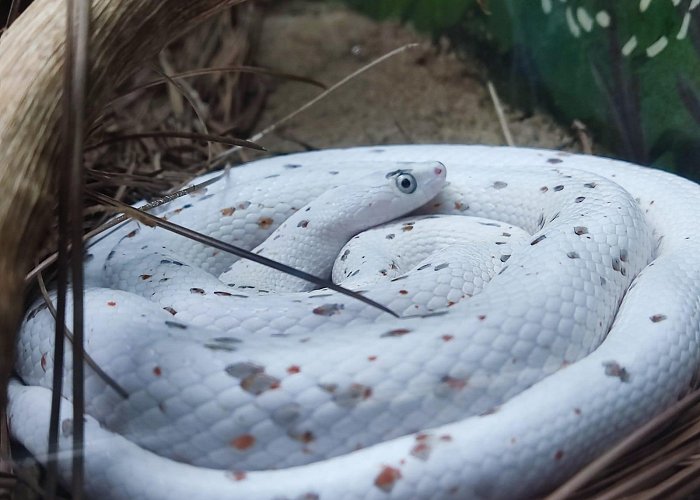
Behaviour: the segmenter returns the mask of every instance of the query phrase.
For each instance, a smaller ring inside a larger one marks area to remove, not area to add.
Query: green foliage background
[[[700,0],[456,0],[345,0],[352,6],[376,18],[398,18],[436,36],[446,35],[456,44],[475,48],[509,87],[506,95],[524,105],[544,104],[566,123],[579,118],[593,131],[596,140],[603,143],[619,156],[639,163],[652,164],[700,181]],[[653,57],[646,50],[663,37],[668,41],[666,47]],[[634,36],[637,46],[625,56],[621,50]]]

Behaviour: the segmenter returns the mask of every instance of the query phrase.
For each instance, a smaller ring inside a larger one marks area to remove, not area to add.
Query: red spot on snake
[[[454,206],[455,209],[461,211],[465,211],[469,208],[468,205],[463,204],[461,201],[455,201]]]
[[[108,300],[107,305],[111,307],[114,307],[118,304],[114,301],[109,301]]]
[[[452,335],[444,335],[441,337],[443,341],[448,342],[454,339],[454,336]]]
[[[288,434],[291,438],[301,442],[301,443],[308,444],[315,440],[314,434],[310,431],[305,431],[301,433],[290,433]]]
[[[374,481],[375,486],[388,494],[393,488],[395,484],[402,476],[400,470],[396,468],[388,466],[384,466],[382,470],[376,477]]]
[[[456,390],[460,390],[467,386],[468,379],[464,379],[452,377],[448,375],[442,377],[441,382],[451,389]]]
[[[40,364],[43,371],[46,372],[47,360],[46,358],[47,354],[48,353],[42,353]]]
[[[574,413],[577,415],[581,415],[582,412],[581,411],[579,408],[574,408]]]
[[[240,387],[247,392],[256,396],[261,394],[269,390],[273,390],[280,387],[280,380],[263,372],[254,372],[242,379],[240,383]]]
[[[153,276],[149,274],[143,274],[139,276],[141,277],[140,278],[145,281],[146,280],[150,279]]]
[[[371,355],[366,359],[371,362],[376,360],[377,358],[377,356],[375,355]]]
[[[246,479],[247,474],[246,473],[245,471],[234,471],[233,470],[232,475],[235,481],[240,481]]]
[[[315,440],[315,438],[314,434],[310,431],[306,431],[300,435],[299,438],[303,443],[310,443]]]
[[[138,229],[135,229],[126,235],[127,238],[131,238],[135,236],[138,232]]]
[[[243,434],[231,440],[231,445],[235,448],[241,451],[244,451],[252,447],[255,443],[255,439],[252,435],[248,434]]]
[[[268,217],[261,217],[258,221],[258,225],[260,228],[265,229],[269,228],[273,223],[274,222],[272,218]]]
[[[559,450],[555,453],[554,458],[555,460],[559,461],[563,458],[564,454],[563,450]]]
[[[399,294],[404,295],[408,294],[409,292],[407,290],[403,289],[401,290],[399,290]]]
[[[408,224],[404,224],[402,228],[402,231],[407,232],[412,230],[413,229],[413,225]]]
[[[486,315],[482,314],[477,316],[480,321],[484,321],[486,319]]]
[[[411,330],[410,329],[402,328],[398,328],[389,331],[381,335],[381,337],[396,337],[404,335],[411,332]]]
[[[317,315],[326,316],[331,316],[340,313],[344,308],[344,304],[324,304],[313,309],[313,313]]]
[[[153,368],[153,374],[156,376],[161,376],[162,372],[161,368],[157,366]]]
[[[301,220],[297,225],[297,227],[305,228],[308,226],[309,222],[308,220]]]
[[[410,454],[415,457],[421,460],[426,461],[429,457],[431,451],[431,447],[427,443],[423,442],[420,442],[411,449]]]
[[[447,442],[451,442],[453,439],[451,435],[447,434],[442,434],[439,439],[442,441]]]
[[[235,212],[237,210],[233,207],[228,207],[220,210],[221,215],[225,217],[232,216]]]
[[[288,367],[286,371],[290,374],[296,374],[300,372],[301,370],[301,368],[297,365],[292,365]]]
[[[663,321],[667,319],[667,316],[663,314],[655,314],[650,317],[650,320],[655,323],[657,323]]]

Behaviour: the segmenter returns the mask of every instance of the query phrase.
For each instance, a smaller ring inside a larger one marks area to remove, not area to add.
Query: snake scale
[[[399,319],[329,290],[302,291],[304,285],[275,275],[164,231],[131,222],[89,248],[86,257],[87,352],[130,394],[125,400],[87,369],[86,490],[92,498],[188,499],[193,498],[516,498],[545,493],[643,422],[678,400],[689,389],[700,366],[700,186],[674,175],[613,160],[554,151],[458,145],[414,145],[327,150],[266,159],[231,169],[217,183],[167,205],[160,214],[172,221],[281,260],[292,254],[312,263],[323,260],[302,244],[313,227],[322,226],[320,241],[351,240],[337,255],[333,277],[399,313]],[[52,317],[40,301],[27,311],[18,344],[17,372],[24,381],[11,384],[9,415],[12,434],[40,459],[46,455],[52,362]],[[395,220],[392,202],[367,202],[366,193],[383,182],[396,197],[425,196],[405,217],[353,237],[352,221],[383,214]],[[70,385],[64,391],[59,468],[64,481],[70,480]]]

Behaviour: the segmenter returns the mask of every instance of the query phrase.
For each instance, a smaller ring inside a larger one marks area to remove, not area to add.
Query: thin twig
[[[585,124],[581,120],[575,119],[572,123],[571,127],[575,134],[581,146],[582,151],[584,154],[593,155],[593,146],[589,131]]]
[[[515,144],[511,133],[499,98],[495,88],[490,79],[487,83],[487,87],[499,121],[505,141],[507,145],[513,147]]]
[[[98,193],[90,193],[90,196],[100,203],[111,204],[150,225],[156,225],[174,233],[220,250],[252,261],[328,289],[336,291],[342,294],[360,301],[398,318],[397,314],[387,307],[368,298],[359,293],[344,288],[328,280],[312,275],[276,261],[192,230],[155,216],[141,210]]]
[[[210,135],[206,120],[200,108],[203,104],[197,94],[194,88],[185,81],[179,82],[168,76],[168,74],[156,67],[152,69],[170,83],[169,88],[173,88],[187,100],[198,119],[202,127],[204,135]],[[212,141],[207,141],[207,162],[210,162],[212,157]],[[161,64],[165,66],[167,71],[169,71],[168,62],[164,56],[165,52],[161,52],[160,57]]]
[[[387,53],[355,71],[334,84],[326,90],[303,105],[295,110],[251,137],[250,141],[256,142],[280,126],[325,98],[358,76],[384,61],[409,49],[419,46],[419,43],[411,43],[402,46]],[[213,159],[211,166],[219,165],[227,161],[230,157],[241,149],[240,147],[235,147],[223,152]]]
[[[145,138],[179,138],[215,142],[230,145],[235,145],[238,147],[245,147],[260,151],[266,151],[265,148],[251,141],[234,138],[230,138],[214,135],[194,133],[178,131],[155,131],[149,132],[121,135],[107,138],[97,143],[85,146],[86,151],[96,149],[111,143]]]
[[[129,89],[121,95],[115,98],[115,100],[119,99],[131,93],[149,88],[154,86],[161,85],[171,80],[181,79],[212,74],[220,72],[234,72],[260,74],[309,84],[327,90],[327,86],[321,82],[310,78],[263,68],[247,66],[227,66],[225,67],[215,67],[203,68],[170,74],[166,79],[165,77],[150,81],[133,87]]]
[[[21,0],[11,0],[10,8],[7,19],[5,25],[5,29],[9,28],[19,15],[20,6]]]

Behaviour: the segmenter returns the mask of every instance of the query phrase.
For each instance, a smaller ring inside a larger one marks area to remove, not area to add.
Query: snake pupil
[[[407,194],[413,193],[416,190],[417,184],[415,177],[413,175],[406,173],[402,173],[397,177],[396,182],[397,186],[399,190]]]

